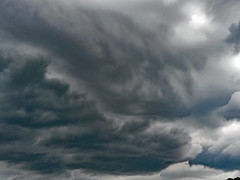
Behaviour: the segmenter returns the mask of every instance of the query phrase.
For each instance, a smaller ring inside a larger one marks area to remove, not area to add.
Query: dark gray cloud
[[[7,162],[13,165],[20,164],[24,169],[36,171],[41,174],[58,173],[73,169],[83,169],[91,172],[117,174],[130,174],[151,172],[160,170],[175,162],[181,161],[185,159],[185,152],[190,146],[190,137],[180,129],[173,128],[169,130],[164,126],[156,133],[152,133],[146,132],[150,125],[150,120],[137,120],[126,123],[121,127],[114,126],[113,122],[98,111],[94,102],[87,99],[86,95],[69,90],[69,85],[58,79],[46,78],[46,71],[50,61],[42,57],[30,57],[18,55],[11,56],[6,58],[3,54],[0,60],[1,64],[1,116],[0,160]]]
[[[239,104],[239,92],[234,92],[236,93],[233,93],[228,103],[224,106],[219,109],[219,114],[220,114],[226,118],[228,120],[234,119],[235,118],[239,119],[240,118],[239,107],[240,109]]]
[[[226,42],[227,42],[233,45],[236,52],[239,52],[240,48],[240,23],[234,23],[229,27],[230,35],[226,38]]]
[[[10,60],[9,65],[2,71],[2,84],[1,89],[2,93],[1,104],[1,114],[2,122],[10,124],[17,124],[26,127],[28,126],[33,128],[48,127],[73,123],[80,119],[84,120],[81,115],[85,117],[89,116],[87,121],[89,122],[97,117],[101,119],[91,101],[87,101],[85,96],[74,93],[69,93],[69,85],[57,79],[46,79],[45,76],[47,64],[46,60],[42,59],[32,60],[31,59],[27,60],[27,57],[16,56],[17,60]]]
[[[190,111],[177,92],[174,91],[166,70],[173,70],[171,76],[177,76],[174,69],[177,69],[181,75],[177,81],[182,84],[185,91],[191,94],[191,86],[192,80],[188,72],[190,66],[197,66],[199,62],[204,61],[204,56],[200,57],[200,61],[193,59],[191,54],[189,53],[188,57],[176,57],[163,46],[156,50],[151,48],[155,46],[154,36],[149,32],[143,30],[130,19],[120,13],[97,11],[80,7],[76,8],[74,16],[70,14],[69,10],[63,10],[64,17],[60,14],[61,7],[54,7],[50,2],[49,9],[53,11],[50,15],[48,13],[43,14],[35,9],[30,11],[20,11],[21,8],[28,9],[24,3],[12,2],[8,2],[2,1],[3,8],[1,22],[2,29],[6,31],[15,39],[43,48],[55,56],[64,59],[63,66],[69,68],[64,68],[70,75],[76,77],[82,81],[86,87],[94,96],[100,100],[102,106],[110,111],[127,115],[155,115],[163,117],[177,117],[189,115]],[[43,16],[56,16],[52,23]],[[165,28],[159,30],[165,32],[162,37],[169,35]],[[74,25],[81,29],[76,32]],[[72,19],[68,20],[69,26],[66,25],[67,18]],[[14,21],[5,21],[10,18]],[[126,37],[132,37],[128,40]],[[16,23],[13,19],[17,19]],[[141,44],[139,48],[138,44]]]
[[[239,87],[232,84],[232,74],[221,70],[223,59],[215,60],[230,50],[223,46],[223,29],[219,34],[214,32],[221,18],[227,20],[223,17],[216,17],[219,12],[215,7],[226,8],[232,7],[234,1],[228,3],[211,1],[207,6],[205,1],[201,3],[194,1],[160,1],[138,2],[135,11],[130,12],[132,7],[125,8],[121,5],[118,11],[112,4],[96,7],[97,2],[69,2],[57,1],[1,0],[0,5],[0,71],[0,160],[50,178],[62,172],[67,179],[68,171],[79,169],[85,172],[100,174],[129,175],[150,173],[160,171],[175,163],[184,161],[196,155],[205,144],[194,137],[194,133],[198,128],[211,126],[215,133],[228,119],[239,118],[238,107],[227,104],[231,95]],[[229,164],[233,157],[221,154],[212,154],[204,151],[190,163],[201,164],[225,170],[237,169],[238,158],[226,168],[224,162]],[[229,28],[230,34],[225,41],[233,45],[236,51],[239,52],[239,24],[234,24]],[[12,179],[25,178],[22,173]],[[192,148],[194,143],[198,145],[197,149]],[[142,23],[151,19],[151,23]],[[143,15],[137,11],[144,10]],[[226,80],[230,83],[219,82]],[[52,74],[57,73],[53,79]]]
[[[2,135],[1,143],[5,145],[0,149],[1,153],[0,160],[13,164],[19,164],[26,169],[36,171],[41,174],[57,173],[73,169],[81,169],[98,173],[125,174],[146,173],[160,170],[175,162],[181,161],[186,158],[184,153],[190,146],[190,137],[181,130],[173,128],[169,131],[165,126],[157,133],[150,133],[144,132],[149,126],[149,120],[140,120],[126,123],[123,127],[115,127],[110,119],[105,118],[97,109],[95,103],[87,99],[87,95],[70,91],[68,84],[57,79],[45,77],[50,62],[44,57],[30,57],[26,55],[13,55],[1,56],[1,121]],[[159,59],[149,50],[143,51],[130,42],[126,43],[106,30],[104,23],[101,18],[111,21],[117,21],[124,31],[136,31],[137,39],[148,46],[149,34],[145,34],[129,19],[120,14],[101,12],[96,13],[92,10],[87,10],[80,8],[76,18],[80,18],[81,25],[86,27],[87,23],[83,16],[90,22],[90,28],[95,31],[87,35],[87,31],[80,31],[79,37],[74,37],[78,34],[70,33],[67,28],[50,23],[33,4],[24,2],[10,1],[1,1],[1,30],[6,32],[9,38],[45,50],[54,58],[65,59],[61,64],[67,67],[66,71],[83,81],[88,90],[95,95],[102,105],[111,111],[126,114],[158,115],[162,117],[184,116],[188,112],[176,94],[169,90],[170,85],[166,79],[167,78],[159,69],[164,70],[164,59]],[[142,84],[148,78],[160,83],[163,96],[144,100],[139,89],[143,89]],[[187,67],[172,61],[171,55],[163,55],[169,57],[169,66],[175,66],[183,72]],[[101,56],[97,56],[88,38],[93,38],[101,52]],[[143,77],[134,82],[132,87],[128,88],[141,71]],[[122,92],[111,90],[113,86],[124,87]],[[93,34],[97,32],[101,38]],[[170,101],[174,101],[177,105],[173,105]]]
[[[206,150],[200,154],[193,160],[190,161],[190,164],[199,164],[213,168],[222,169],[220,170],[229,171],[236,170],[240,168],[239,163],[240,165],[240,157],[238,156],[233,156],[229,154],[219,153],[211,153]]]

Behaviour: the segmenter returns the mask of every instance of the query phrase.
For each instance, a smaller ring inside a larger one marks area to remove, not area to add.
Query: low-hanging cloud
[[[226,6],[223,2],[218,3],[214,1],[208,2],[187,1],[149,1],[149,7],[144,1],[139,1],[135,11],[120,2],[121,8],[117,9],[110,3],[106,8],[95,2],[57,1],[3,0],[0,3],[0,79],[0,160],[14,166],[19,166],[21,170],[47,176],[52,178],[61,172],[67,178],[69,172],[78,169],[84,172],[100,174],[127,175],[145,174],[160,171],[173,164],[191,159],[191,164],[201,164],[224,170],[234,170],[238,168],[238,159],[235,155],[234,164],[230,158],[238,146],[230,147],[226,140],[206,143],[205,134],[202,141],[193,136],[201,128],[208,128],[213,131],[209,138],[214,138],[219,130],[226,126],[226,122],[231,122],[239,118],[238,107],[231,105],[237,87],[232,77],[237,78],[231,72],[222,70],[222,64],[227,56],[218,58],[231,51],[225,46],[226,42],[232,44],[237,53],[239,49],[239,24],[233,24],[229,29],[230,33],[223,41],[223,30],[214,34],[214,26],[222,25],[219,19],[213,20],[214,15],[220,13],[214,8]],[[211,148],[217,147],[222,143],[227,152],[211,152]],[[203,18],[201,26],[192,25],[193,18]],[[150,18],[152,23],[142,23]],[[136,11],[140,9],[144,10],[143,14]],[[14,179],[25,177],[21,174]],[[228,137],[223,132],[221,137]],[[227,169],[223,163],[229,164]],[[200,154],[201,148],[206,149]],[[170,8],[168,13],[164,8]],[[191,32],[188,37],[185,32]],[[55,77],[50,76],[55,73]]]
[[[11,164],[18,164],[26,169],[36,171],[43,174],[56,173],[63,171],[74,169],[83,169],[87,171],[100,173],[131,174],[157,171],[162,169],[175,162],[183,160],[186,158],[184,154],[190,146],[190,137],[180,129],[175,128],[169,129],[163,125],[159,132],[155,133],[150,133],[146,131],[149,127],[149,121],[131,121],[120,127],[115,127],[112,121],[98,111],[94,102],[87,99],[86,95],[70,91],[69,85],[58,79],[50,79],[46,77],[46,71],[49,61],[41,57],[27,57],[19,55],[9,57],[1,57],[1,113],[1,137],[0,142],[2,146],[0,147],[1,154],[0,159]]]

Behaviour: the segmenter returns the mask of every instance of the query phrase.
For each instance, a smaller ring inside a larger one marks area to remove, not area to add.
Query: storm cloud
[[[46,78],[46,71],[49,61],[41,57],[28,57],[17,55],[10,57],[1,57],[1,78],[2,82],[1,91],[1,137],[0,141],[2,145],[0,149],[1,153],[0,159],[11,164],[19,164],[24,168],[36,171],[39,173],[57,173],[71,169],[83,169],[88,171],[104,173],[114,173],[119,174],[124,173],[131,174],[157,171],[162,169],[175,162],[180,161],[185,159],[185,152],[190,146],[190,138],[183,130],[175,128],[170,129],[164,126],[160,127],[158,132],[149,132],[150,124],[150,120],[137,119],[126,122],[122,127],[113,124],[113,120],[107,118],[97,110],[95,102],[87,99],[86,95],[69,90],[69,85],[58,79],[50,78]]]
[[[198,164],[225,171],[237,170],[240,155],[236,150],[238,146],[232,133],[239,125],[239,64],[239,24],[236,24],[235,11],[229,16],[220,13],[240,5],[237,1],[201,1],[153,0],[146,2],[140,0],[128,2],[124,0],[118,0],[114,3],[109,0],[99,2],[95,0],[87,1],[72,0],[68,1],[46,0],[40,2],[35,0],[0,0],[0,120],[0,161],[10,166],[17,175],[8,178],[19,179],[29,178],[33,179],[76,178],[84,178],[86,174],[94,174],[98,177],[106,175],[117,176],[135,175],[144,177],[149,173],[166,172],[169,167],[173,175],[165,175],[169,179],[177,178],[172,169],[176,164],[189,161],[191,165]],[[181,176],[194,179],[194,175],[185,175],[191,171],[186,170],[186,174]],[[77,177],[73,177],[74,171],[82,171]],[[196,178],[209,176],[197,175]]]

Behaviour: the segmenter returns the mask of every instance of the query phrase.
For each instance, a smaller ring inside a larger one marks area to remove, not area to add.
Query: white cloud
[[[97,180],[95,179],[102,180],[224,180],[230,177],[236,177],[240,175],[240,172],[238,171],[225,172],[218,170],[213,169],[198,165],[189,166],[188,162],[181,162],[183,163],[179,163],[172,165],[166,169],[159,173],[152,174],[148,175],[124,176],[115,176],[99,175],[101,176],[89,175],[83,173],[83,172],[76,170],[72,174],[72,178],[75,178],[75,180],[79,180],[83,179],[88,180]]]
[[[179,47],[183,46],[189,47],[198,46],[208,42],[209,40],[209,34],[213,33],[215,28],[215,26],[212,21],[210,15],[205,12],[206,6],[207,5],[201,2],[195,2],[197,1],[189,2],[188,1],[185,3],[183,3],[182,8],[180,5],[180,10],[182,18],[178,23],[173,26],[174,35],[172,41],[173,44],[178,44]]]

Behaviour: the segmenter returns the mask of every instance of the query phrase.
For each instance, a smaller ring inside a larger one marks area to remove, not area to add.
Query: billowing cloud
[[[122,126],[114,125],[113,120],[106,118],[103,114],[98,111],[94,102],[87,99],[86,95],[69,90],[69,85],[58,79],[48,78],[46,76],[48,61],[41,57],[28,57],[17,55],[9,57],[1,57],[2,70],[1,75],[1,137],[0,141],[2,145],[0,149],[1,153],[0,159],[11,164],[20,164],[24,169],[33,170],[43,174],[48,173],[58,173],[62,171],[74,169],[83,169],[87,171],[102,173],[130,174],[150,172],[161,170],[171,164],[186,159],[185,154],[190,146],[190,137],[183,130],[162,125],[157,132],[153,132],[149,131],[151,119],[141,119],[131,120],[127,122]]]
[[[195,163],[226,171],[239,169],[238,137],[239,117],[239,54],[239,24],[234,24],[236,13],[231,11],[231,15],[222,15],[224,11],[230,12],[231,6],[234,10],[240,3],[233,1],[203,1],[151,0],[147,2],[140,0],[124,1],[80,1],[72,0],[68,1],[46,0],[42,1],[30,0],[1,0],[0,5],[0,128],[0,160],[15,169],[9,179],[23,179],[30,175],[31,179],[58,178],[67,179],[72,177],[74,173],[79,172],[77,179],[88,179],[106,176],[110,177],[137,178],[148,178],[147,174],[163,170],[158,177],[167,179],[186,178],[190,179],[211,178],[221,170],[208,169],[204,171],[202,166],[194,166]],[[189,161],[192,166],[184,166],[182,162]],[[178,173],[179,166],[184,173]],[[93,172],[96,176],[88,177]],[[235,53],[231,50],[233,45]]]
[[[142,30],[130,19],[119,13],[100,11],[96,12],[91,9],[74,8],[74,14],[71,14],[69,9],[64,10],[67,16],[62,16],[59,11],[61,6],[57,9],[53,3],[49,3],[49,7],[41,7],[46,9],[43,14],[37,11],[33,13],[28,11],[21,12],[16,8],[25,8],[24,3],[15,3],[17,7],[15,8],[10,5],[5,7],[2,12],[2,26],[10,35],[19,40],[43,48],[59,58],[64,58],[63,66],[68,68],[64,68],[65,71],[70,71],[69,73],[76,78],[80,77],[81,80],[94,95],[101,101],[101,105],[108,109],[117,113],[128,114],[158,115],[164,117],[169,116],[173,117],[178,116],[183,116],[189,113],[187,105],[182,102],[180,96],[173,88],[169,78],[175,79],[184,91],[191,92],[191,78],[188,73],[188,62],[181,57],[175,57],[170,53],[160,50],[162,52],[155,52],[148,47],[154,42],[154,37],[149,33]],[[12,16],[12,19],[18,18],[17,22],[3,22]],[[11,14],[9,8],[16,12]],[[69,25],[65,26],[67,20]],[[25,32],[32,32],[32,35]],[[126,37],[131,37],[131,39],[126,39]],[[9,4],[4,2],[1,4]],[[174,78],[178,75],[178,79]],[[101,91],[101,96],[98,95]]]

